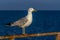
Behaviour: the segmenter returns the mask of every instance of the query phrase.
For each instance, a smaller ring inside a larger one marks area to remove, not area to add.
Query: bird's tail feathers
[[[6,26],[12,26],[12,23],[7,23]]]

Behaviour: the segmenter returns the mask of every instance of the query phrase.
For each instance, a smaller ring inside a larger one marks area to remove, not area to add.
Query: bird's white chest
[[[32,22],[32,16],[31,16],[29,17],[28,18],[28,22],[27,22],[29,26]]]
[[[27,16],[28,21],[27,22],[23,27],[25,27],[29,26],[32,22],[32,14],[31,14]]]

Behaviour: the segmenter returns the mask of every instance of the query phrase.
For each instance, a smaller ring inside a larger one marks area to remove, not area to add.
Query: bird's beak
[[[37,12],[37,10],[32,11],[35,12]]]

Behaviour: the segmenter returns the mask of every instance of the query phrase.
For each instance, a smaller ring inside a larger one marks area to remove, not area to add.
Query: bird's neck
[[[30,18],[32,18],[32,12],[30,12],[28,11],[27,17]]]

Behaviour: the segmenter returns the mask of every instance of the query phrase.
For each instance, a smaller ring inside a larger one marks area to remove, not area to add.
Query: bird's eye
[[[31,10],[33,10],[32,8]]]

